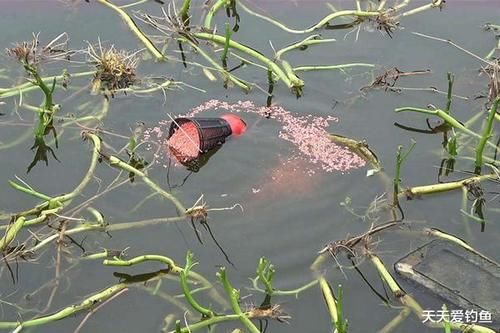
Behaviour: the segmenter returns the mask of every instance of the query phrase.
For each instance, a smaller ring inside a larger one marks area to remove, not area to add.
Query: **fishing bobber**
[[[199,117],[187,118],[183,117],[174,119],[170,127],[167,142],[169,148],[173,151],[180,162],[187,162],[196,159],[202,154],[224,143],[227,137],[231,135],[241,135],[246,129],[246,123],[238,116],[232,114],[228,114],[217,118],[205,118]]]

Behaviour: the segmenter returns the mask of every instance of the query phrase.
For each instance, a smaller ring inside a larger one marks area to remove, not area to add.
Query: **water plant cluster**
[[[343,207],[368,223],[365,232],[333,241],[321,247],[310,267],[312,278],[292,291],[276,288],[279,272],[265,256],[256,261],[255,275],[247,286],[234,286],[229,269],[221,267],[210,277],[196,272],[196,253],[188,252],[181,262],[170,257],[168,253],[127,253],[127,249],[78,253],[82,246],[75,237],[95,233],[112,234],[160,224],[189,223],[200,241],[199,231],[208,233],[231,265],[231,261],[210,227],[210,211],[239,209],[241,205],[213,209],[201,198],[193,203],[184,202],[175,192],[165,188],[149,174],[155,161],[143,156],[142,125],[138,125],[131,135],[116,134],[102,126],[116,99],[123,95],[169,94],[172,88],[197,89],[174,78],[139,74],[138,69],[140,62],[177,63],[187,69],[200,71],[208,81],[233,89],[261,91],[269,108],[272,104],[276,85],[284,85],[299,99],[308,85],[300,73],[308,71],[332,71],[333,75],[350,69],[375,70],[377,64],[359,63],[297,65],[286,59],[289,53],[336,41],[331,35],[339,30],[357,33],[367,26],[393,38],[408,17],[444,9],[445,1],[437,0],[415,3],[411,1],[353,1],[352,8],[340,9],[331,7],[322,19],[303,29],[297,29],[259,12],[246,2],[235,0],[162,2],[142,0],[122,5],[112,0],[90,0],[77,5],[96,6],[111,11],[125,23],[127,33],[139,43],[140,50],[121,50],[100,40],[89,41],[79,49],[69,49],[67,34],[63,32],[48,42],[44,32],[34,33],[28,41],[14,42],[5,52],[24,74],[22,83],[0,88],[0,116],[7,111],[7,103],[15,103],[21,113],[34,116],[24,134],[13,138],[0,137],[1,156],[31,140],[32,160],[27,163],[26,172],[58,162],[58,150],[68,137],[81,139],[81,154],[88,154],[88,168],[74,188],[61,184],[53,190],[34,188],[20,176],[12,175],[11,187],[37,200],[37,204],[20,211],[0,211],[0,276],[4,282],[0,292],[0,306],[13,308],[17,316],[0,317],[0,330],[20,332],[78,315],[81,320],[73,332],[80,332],[100,309],[121,301],[122,295],[132,288],[142,289],[163,300],[175,309],[165,315],[162,332],[226,331],[223,322],[234,322],[238,328],[233,331],[265,332],[269,321],[293,324],[293,318],[278,300],[292,302],[303,293],[319,287],[330,321],[317,331],[349,332],[349,320],[356,320],[356,315],[344,311],[344,300],[349,291],[331,278],[332,266],[346,275],[354,270],[362,276],[361,265],[368,263],[379,274],[385,293],[373,290],[388,307],[398,308],[398,315],[383,327],[373,329],[379,332],[394,332],[412,314],[422,320],[425,313],[417,298],[404,291],[377,252],[377,241],[386,233],[410,228],[411,222],[406,220],[403,201],[454,191],[462,191],[462,214],[466,224],[488,231],[488,213],[497,212],[483,187],[485,183],[498,185],[500,174],[497,153],[499,146],[500,63],[497,45],[483,58],[451,41],[422,34],[418,36],[454,52],[464,52],[478,61],[485,82],[480,111],[469,119],[458,119],[453,109],[454,91],[454,73],[442,73],[449,89],[426,88],[442,96],[442,105],[405,105],[393,110],[402,116],[397,126],[407,131],[443,135],[439,183],[406,187],[405,163],[419,145],[413,140],[394,151],[394,165],[382,165],[375,148],[359,138],[350,138],[331,133],[328,138],[360,157],[370,166],[368,175],[380,179],[387,193],[376,198],[364,212],[357,211],[349,198],[342,203]],[[132,275],[120,273],[116,284],[104,286],[78,302],[53,310],[52,301],[61,291],[61,280],[66,271],[87,261],[102,261],[102,265],[117,267],[143,266],[151,261],[162,265],[157,271]],[[165,199],[166,216],[111,224],[94,205],[105,195],[133,182],[147,185],[151,195]],[[23,307],[8,299],[7,275],[14,290],[19,279],[19,266],[36,263],[41,257],[53,254],[55,274],[49,284],[51,292],[44,309],[35,311]],[[262,51],[240,42],[238,37],[249,15],[288,34],[297,35],[297,41],[289,45]],[[361,89],[363,94],[400,92],[406,88],[395,85],[402,76],[425,75],[427,71],[404,71],[394,68],[374,75],[373,81]],[[486,325],[446,321],[442,323],[424,323],[435,331],[496,332]],[[426,237],[443,239],[483,256],[457,236],[442,230],[412,226],[412,230]],[[86,191],[101,167],[115,170],[114,179],[91,195]],[[427,129],[405,126],[403,115],[413,112],[426,117]],[[473,165],[470,175],[448,181],[458,160]],[[250,68],[264,77],[267,88],[238,75],[241,68]],[[71,99],[86,95],[86,102],[75,112],[64,109]],[[174,280],[177,290],[174,294],[165,293],[161,287],[166,280]],[[253,292],[251,303],[242,298],[244,287]],[[156,6],[154,13],[142,8],[147,1]],[[499,26],[490,23],[486,28],[498,32]],[[0,117],[0,126],[12,124]],[[213,24],[216,20],[224,18],[224,25]],[[157,144],[157,152],[165,148]]]

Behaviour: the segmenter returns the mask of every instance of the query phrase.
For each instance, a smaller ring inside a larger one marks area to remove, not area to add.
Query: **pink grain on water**
[[[231,112],[240,112],[255,113],[261,116],[273,119],[278,122],[281,126],[278,136],[294,145],[300,154],[311,162],[327,172],[338,171],[343,172],[355,168],[361,167],[365,165],[365,161],[358,156],[347,149],[329,141],[327,129],[332,121],[338,122],[337,118],[330,116],[326,117],[314,116],[310,114],[306,115],[296,115],[280,106],[262,107],[256,106],[252,101],[239,101],[235,103],[230,103],[218,100],[210,100],[192,109],[188,116],[192,116],[208,110],[225,110]],[[307,172],[311,175],[316,171],[310,168]]]
[[[268,107],[255,105],[252,101],[240,101],[233,103],[212,99],[192,109],[184,117],[192,117],[204,112],[214,110],[221,110],[233,113],[253,113],[273,120],[279,123],[279,132],[278,137],[292,144],[295,150],[290,159],[297,157],[308,160],[312,166],[303,172],[312,176],[318,168],[326,172],[331,172],[335,171],[342,172],[361,167],[365,165],[365,161],[347,149],[329,141],[327,130],[331,122],[338,122],[337,118],[331,116],[323,117],[310,114],[300,115],[291,112],[278,105]],[[170,121],[166,120],[161,122],[155,127],[145,131],[145,139],[152,139],[161,140],[165,131],[161,128],[166,128],[170,125]],[[186,147],[190,150],[186,152],[187,156],[199,155],[194,145],[187,142],[182,142],[182,147]],[[184,134],[184,139],[179,140],[187,140]],[[246,134],[251,135],[251,131]]]
[[[188,161],[194,159],[199,155],[200,143],[197,126],[192,122],[188,122],[182,124],[167,141],[167,144],[170,149],[173,150],[174,154],[181,162]]]

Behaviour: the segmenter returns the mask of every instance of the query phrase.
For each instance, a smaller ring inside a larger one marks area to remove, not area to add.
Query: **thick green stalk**
[[[212,30],[211,25],[212,20],[216,12],[222,7],[228,4],[230,0],[219,0],[210,8],[205,17],[203,26],[205,29]]]
[[[219,70],[224,77],[224,79],[228,79],[229,80],[234,84],[239,87],[244,91],[246,92],[250,91],[251,87],[246,83],[229,72],[207,54],[203,49],[199,47],[194,43],[188,40],[186,40],[191,46],[211,64],[218,70]]]
[[[0,99],[14,96],[34,90],[38,89],[38,86],[33,84],[32,82],[27,82],[13,87],[7,88],[0,88]],[[65,75],[58,75],[56,76],[44,77],[40,79],[45,83],[52,82],[55,80],[59,81],[63,79]],[[83,72],[71,74],[71,78],[83,77],[88,76],[95,74],[95,71],[90,71],[86,72]]]
[[[310,27],[305,29],[301,30],[290,28],[278,21],[274,19],[261,14],[255,12],[251,10],[240,2],[239,4],[241,8],[249,13],[266,21],[278,27],[287,32],[294,34],[300,34],[309,33],[322,28],[328,23],[333,20],[341,17],[348,16],[353,16],[358,18],[373,17],[379,16],[381,13],[378,11],[368,11],[348,10],[338,11],[330,14],[326,16],[317,23]]]
[[[336,324],[338,321],[337,302],[329,284],[322,274],[318,278],[319,283],[327,308],[329,314],[331,319],[331,323],[333,327],[336,327]]]
[[[0,253],[3,253],[4,251],[16,237],[18,232],[22,229],[25,222],[25,218],[22,216],[14,220],[16,221],[8,226],[7,225],[7,229],[4,235],[0,240]]]
[[[45,316],[21,322],[22,321],[4,322],[0,322],[0,329],[15,329],[18,331],[24,328],[43,325],[72,316],[83,310],[90,310],[97,304],[99,304],[109,299],[128,287],[127,283],[121,283],[110,287],[84,300],[79,304],[72,305],[67,307],[52,314]]]
[[[283,54],[292,50],[305,47],[312,45],[333,42],[337,40],[333,39],[321,39],[321,35],[317,34],[309,36],[303,40],[294,43],[288,46],[277,51],[275,57],[276,59],[280,59]]]
[[[222,283],[225,290],[230,299],[231,308],[236,315],[238,315],[240,320],[245,327],[252,333],[260,333],[260,331],[253,323],[248,317],[241,309],[239,303],[240,294],[239,291],[233,288],[228,279],[225,268],[224,267],[220,269],[217,275]]]
[[[448,114],[443,110],[439,109],[432,110],[420,108],[410,107],[402,107],[400,108],[396,108],[394,112],[408,112],[408,111],[427,114],[428,115],[432,115],[436,116],[440,118],[451,126],[464,132],[465,133],[480,139],[483,137],[472,131],[466,127],[452,116]],[[488,141],[486,143],[494,148],[498,148],[492,143]]]
[[[64,203],[71,200],[81,193],[82,191],[88,184],[92,178],[100,156],[100,151],[101,143],[99,138],[94,134],[88,133],[84,133],[85,138],[90,138],[93,143],[94,147],[90,165],[84,177],[76,188],[72,192],[51,198],[29,210],[16,214],[20,216],[36,215],[37,217],[31,220],[27,220],[23,225],[26,226],[37,224],[43,222],[51,214],[59,212],[63,207]],[[35,196],[39,197],[38,192],[23,191]],[[6,228],[6,226],[0,226],[0,229]]]
[[[203,306],[196,301],[192,295],[188,282],[188,277],[190,273],[192,266],[193,268],[192,257],[193,257],[192,252],[188,251],[186,258],[186,264],[184,268],[180,272],[180,281],[182,290],[185,297],[187,301],[193,308],[195,310],[201,314],[205,318],[211,318],[217,315],[213,311]]]
[[[165,60],[165,57],[157,48],[146,35],[142,32],[134,21],[124,10],[110,2],[109,0],[98,0],[96,1],[112,9],[120,15],[125,22],[129,28],[144,45],[148,50],[156,59],[161,61]]]
[[[284,71],[275,63],[271,60],[259,52],[249,47],[239,43],[231,39],[228,46],[239,51],[247,54],[257,59],[262,62],[276,74],[280,79],[284,81],[286,85],[290,88],[301,88],[304,84],[302,80],[294,81],[286,75]],[[204,40],[208,40],[216,43],[222,45],[226,44],[226,37],[209,33],[199,32],[193,34],[195,38]]]
[[[488,180],[499,180],[497,175],[491,174],[486,175],[478,176],[468,178],[463,180],[452,182],[432,184],[432,185],[415,186],[399,192],[399,196],[405,196],[409,194],[416,197],[423,195],[427,195],[450,191],[458,189],[465,187],[470,183],[483,181]]]
[[[103,261],[103,264],[109,266],[131,266],[145,262],[150,261],[157,261],[166,264],[171,272],[175,273],[179,273],[183,271],[183,269],[175,264],[175,262],[170,258],[164,256],[158,255],[143,255],[128,260],[118,259],[119,258],[113,259],[108,259]]]
[[[179,14],[182,20],[183,24],[187,24],[189,20],[189,12],[191,1],[192,0],[184,0],[183,3],[183,4],[179,12]]]
[[[373,68],[376,66],[372,64],[362,63],[349,63],[351,64],[330,65],[310,65],[298,66],[293,68],[294,71],[303,71],[324,70],[337,70],[346,68],[357,67],[366,67]]]
[[[493,126],[498,105],[500,101],[500,97],[497,97],[494,102],[489,112],[487,120],[480,140],[476,149],[476,159],[475,163],[476,169],[480,170],[483,164],[483,153],[485,146],[488,141],[488,139],[492,136]]]
[[[137,176],[142,179],[142,181],[152,189],[169,200],[174,204],[177,209],[179,214],[184,215],[186,210],[182,203],[174,196],[170,193],[164,190],[152,181],[149,178],[145,173],[137,169],[116,157],[114,156],[109,156],[107,159],[110,165],[128,172],[134,173]]]

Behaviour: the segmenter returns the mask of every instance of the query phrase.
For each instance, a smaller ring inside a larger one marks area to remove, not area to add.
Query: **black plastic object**
[[[227,121],[221,118],[210,118],[194,117],[192,118],[176,118],[172,123],[169,130],[168,138],[170,138],[176,131],[179,127],[186,123],[191,122],[197,126],[200,144],[199,149],[204,153],[224,143],[227,137],[231,135],[232,133],[231,127]]]
[[[394,267],[399,274],[413,281],[446,301],[450,308],[451,304],[466,310],[471,309],[488,311],[492,314],[493,326],[498,328],[500,315],[500,265],[493,260],[459,245],[455,243],[442,240],[434,240],[413,251],[398,261]]]
[[[221,145],[218,145],[207,152],[203,154],[200,154],[197,158],[193,159],[185,159],[184,160],[182,156],[176,156],[177,160],[183,165],[187,168],[187,170],[195,173],[199,172],[202,167],[206,165],[208,161],[221,147]],[[175,151],[172,151],[174,155],[176,155]]]

